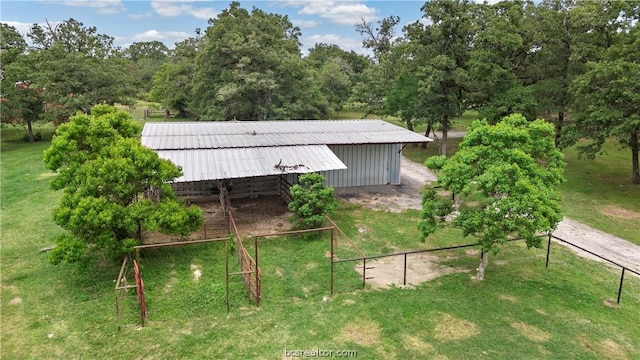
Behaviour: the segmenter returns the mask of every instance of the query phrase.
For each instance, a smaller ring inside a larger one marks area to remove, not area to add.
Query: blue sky
[[[194,35],[195,28],[207,29],[207,19],[215,16],[229,5],[230,1],[204,1],[200,0],[160,1],[129,1],[115,0],[105,1],[83,0],[49,0],[9,1],[1,0],[0,5],[0,21],[13,26],[25,36],[33,23],[43,24],[47,21],[53,25],[66,19],[73,18],[82,22],[86,27],[95,26],[98,32],[114,37],[116,46],[126,47],[134,42],[159,40],[165,43],[169,48],[173,48],[174,43]],[[257,7],[267,12],[288,15],[293,24],[299,27],[302,33],[301,39],[303,52],[317,43],[321,42],[338,45],[345,50],[353,50],[360,53],[369,53],[362,48],[362,39],[352,26],[362,18],[368,21],[375,21],[393,15],[401,17],[401,27],[420,19],[422,15],[420,9],[425,1],[374,1],[270,0],[263,1],[240,1],[241,6],[247,9]]]

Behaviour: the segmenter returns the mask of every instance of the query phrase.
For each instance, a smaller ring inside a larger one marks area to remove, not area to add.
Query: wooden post
[[[255,288],[256,294],[256,306],[259,307],[260,305],[260,296],[261,298],[259,281],[260,281],[259,276],[259,272],[258,251],[258,237],[254,237],[254,242],[255,264],[255,272],[256,290]]]
[[[229,239],[228,238],[225,242],[225,255],[226,283],[226,300],[227,314],[229,314],[230,310],[229,288],[229,248],[228,243]]]

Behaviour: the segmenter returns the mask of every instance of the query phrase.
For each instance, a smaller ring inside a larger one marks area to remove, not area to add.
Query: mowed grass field
[[[49,143],[2,142],[0,163],[1,187],[0,289],[1,323],[0,353],[3,359],[286,359],[286,350],[354,350],[358,359],[538,359],[543,358],[608,359],[640,359],[640,279],[627,275],[621,305],[615,307],[620,270],[577,257],[560,246],[553,247],[550,268],[545,268],[545,249],[527,249],[515,242],[491,258],[484,282],[474,281],[473,275],[478,263],[478,253],[461,250],[436,253],[440,265],[457,271],[409,288],[361,289],[361,278],[355,269],[359,262],[336,265],[336,295],[329,298],[329,244],[327,236],[312,241],[293,237],[262,240],[259,247],[263,284],[263,302],[259,309],[249,304],[239,278],[232,282],[231,311],[227,316],[225,302],[224,248],[222,244],[194,245],[143,251],[142,266],[149,314],[146,328],[139,327],[139,312],[133,292],[126,294],[121,318],[122,330],[117,329],[114,288],[121,262],[102,261],[83,268],[65,265],[51,266],[41,248],[52,245],[54,236],[62,231],[52,222],[50,213],[61,196],[47,187],[52,175],[42,165],[42,152]],[[374,211],[344,202],[333,218],[366,255],[471,242],[456,231],[447,231],[423,242],[415,226],[419,213],[411,210],[400,214]],[[355,252],[341,236],[337,253],[340,258],[355,256]],[[196,282],[191,266],[197,266],[203,274]]]

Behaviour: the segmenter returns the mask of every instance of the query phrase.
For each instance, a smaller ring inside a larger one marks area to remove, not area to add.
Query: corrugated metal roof
[[[175,164],[181,166],[183,170],[183,176],[175,180],[175,182],[185,182],[207,180],[227,179],[276,175],[291,173],[302,173],[346,169],[346,165],[325,145],[312,145],[308,146],[290,146],[246,148],[212,149],[169,150],[161,150],[157,151],[160,157],[171,161]]]
[[[381,120],[324,120],[320,121],[261,121],[225,122],[180,122],[146,123],[142,133],[142,144],[156,150],[241,148],[268,147],[299,145],[331,145],[413,143],[433,141],[429,138]]]

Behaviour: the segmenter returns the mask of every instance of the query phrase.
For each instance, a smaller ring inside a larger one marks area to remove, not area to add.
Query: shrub
[[[337,203],[334,197],[334,192],[333,188],[324,186],[324,176],[316,173],[310,173],[299,176],[299,183],[292,186],[290,190],[293,199],[288,206],[294,215],[289,220],[299,228],[306,228],[308,229],[321,227],[325,220],[325,215],[329,214],[335,210]]]

